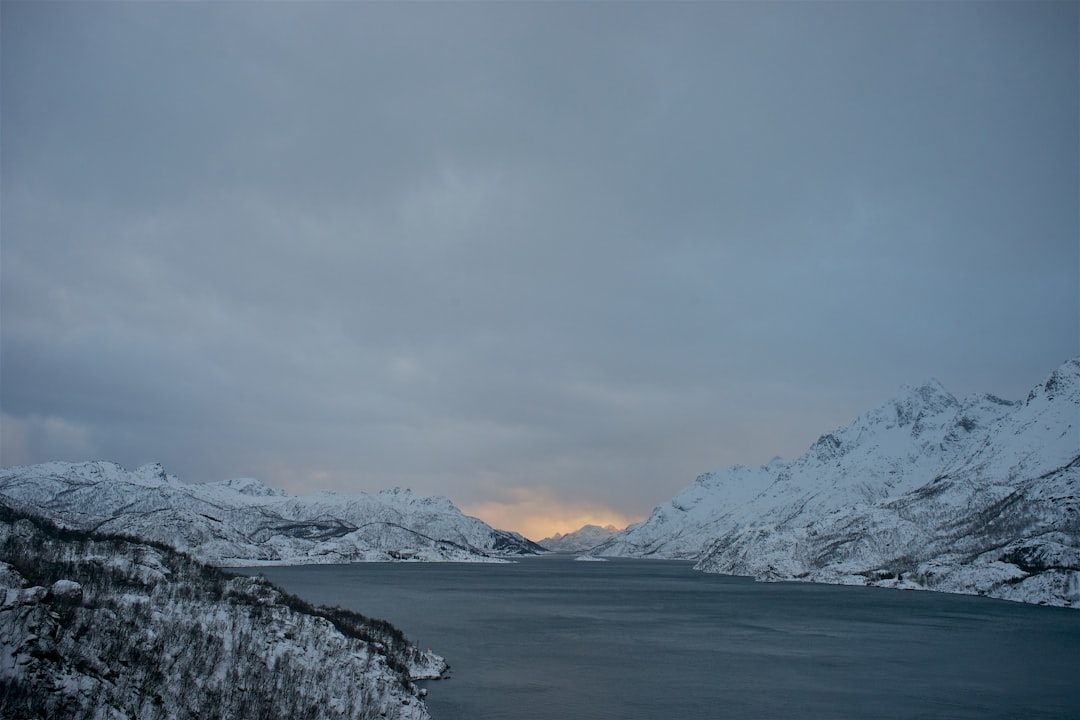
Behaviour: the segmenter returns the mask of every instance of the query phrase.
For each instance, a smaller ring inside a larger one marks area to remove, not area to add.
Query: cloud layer
[[[2,6],[2,254],[0,376],[3,464],[98,457],[133,465],[156,459],[190,482],[249,474],[291,490],[374,490],[398,484],[447,495],[467,507],[513,506],[515,492],[546,499],[541,505],[635,519],[706,469],[798,454],[818,436],[907,384],[935,376],[959,394],[984,390],[1015,398],[1078,350],[1078,51],[1078,6],[1066,3],[986,4],[151,4],[10,2]]]

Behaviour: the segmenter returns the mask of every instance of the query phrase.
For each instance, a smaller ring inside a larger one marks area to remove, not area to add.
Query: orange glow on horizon
[[[542,493],[519,490],[514,498],[506,501],[491,501],[461,506],[464,513],[478,518],[495,528],[517,532],[530,540],[537,541],[560,534],[573,532],[588,524],[604,527],[611,524],[620,530],[645,518],[625,514],[600,506],[559,501]]]

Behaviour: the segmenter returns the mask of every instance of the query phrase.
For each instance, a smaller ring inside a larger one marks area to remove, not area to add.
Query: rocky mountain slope
[[[654,511],[649,518],[602,545],[595,554],[696,559],[701,570],[775,580],[803,580],[931,589],[1080,607],[1080,357],[1063,364],[1021,402],[1008,402],[986,394],[959,401],[935,382],[902,391],[900,395],[856,419],[851,425],[823,436],[802,457],[790,463],[778,460],[759,468],[736,467],[705,475]]]
[[[413,679],[439,676],[447,667],[440,657],[411,646],[394,626],[350,612],[313,607],[278,590],[262,579],[231,576],[164,547],[96,533],[61,529],[43,520],[0,505],[0,717],[140,718],[144,720],[200,718],[260,719],[383,718],[423,720],[429,717]]]
[[[620,531],[612,525],[604,527],[587,524],[576,531],[564,534],[557,534],[539,541],[540,546],[550,551],[571,553],[586,552],[608,540]]]
[[[347,495],[328,492],[292,497],[252,479],[236,479],[204,484],[183,484],[155,463],[129,471],[109,462],[55,463],[0,469],[0,497],[11,505],[44,514],[60,524],[154,540],[188,552],[207,563],[223,566],[401,560],[448,561],[495,561],[504,556],[542,552],[542,548],[515,533],[495,530],[476,518],[466,517],[446,497],[427,497],[399,488],[374,494]]]

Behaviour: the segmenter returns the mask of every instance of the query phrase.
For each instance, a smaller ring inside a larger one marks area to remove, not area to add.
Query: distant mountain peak
[[[175,484],[179,483],[178,478],[167,473],[163,465],[159,462],[151,462],[140,466],[130,474],[131,481],[137,484],[151,486]],[[112,464],[114,469],[123,472],[119,465]]]
[[[900,393],[889,402],[896,407],[904,407],[936,413],[959,406],[959,400],[936,379],[931,379],[919,385],[913,386],[907,385],[901,386]]]
[[[285,491],[277,488],[272,488],[260,481],[254,478],[233,478],[210,484],[232,490],[246,496],[257,497],[286,497]]]
[[[901,384],[901,391],[915,395],[928,402],[938,399],[955,400],[951,392],[936,378],[930,378],[920,384],[916,385]]]
[[[586,524],[574,532],[563,534],[558,533],[539,542],[540,547],[557,552],[581,552],[589,550],[601,544],[619,532],[617,528],[610,524],[603,527],[591,524]]]
[[[151,462],[138,467],[135,472],[141,475],[158,477],[162,480],[165,481],[168,477],[163,466],[160,462]]]

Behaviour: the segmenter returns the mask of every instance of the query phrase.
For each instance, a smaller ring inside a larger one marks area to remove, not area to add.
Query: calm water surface
[[[317,604],[338,605],[393,622],[418,644],[442,654],[451,665],[450,679],[429,682],[428,708],[435,720],[678,720],[792,718],[1080,718],[1080,611],[1041,607],[964,596],[792,583],[770,584],[695,572],[686,562],[623,560],[595,563],[550,555],[513,564],[365,564],[257,569],[285,589]]]

